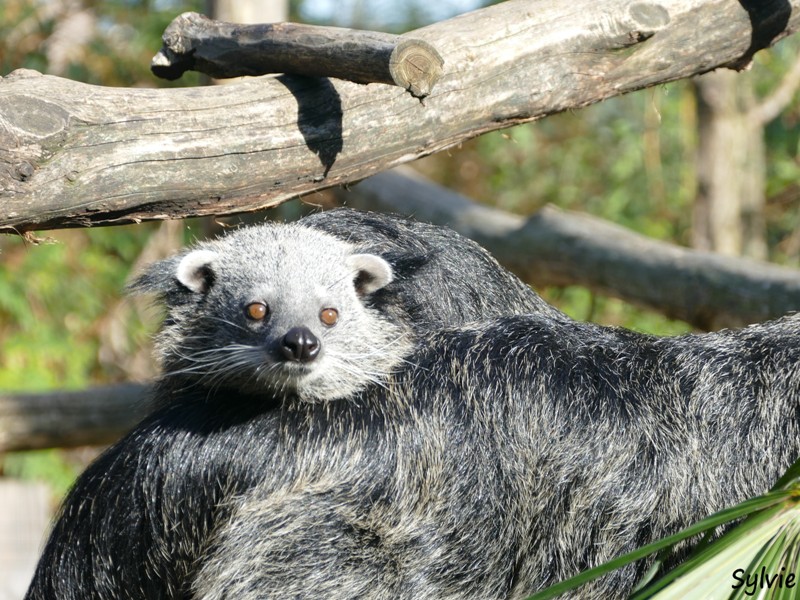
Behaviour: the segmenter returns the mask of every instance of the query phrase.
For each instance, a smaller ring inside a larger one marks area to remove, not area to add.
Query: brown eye
[[[250,303],[246,308],[246,313],[249,318],[253,320],[260,321],[264,319],[268,314],[268,308],[266,304],[258,302]]]
[[[337,310],[333,308],[324,308],[320,313],[320,319],[322,323],[328,326],[332,326],[336,324],[338,320],[339,315]]]

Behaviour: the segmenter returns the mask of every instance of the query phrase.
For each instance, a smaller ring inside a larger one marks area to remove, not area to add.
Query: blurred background
[[[745,73],[720,72],[643,91],[533,123],[482,136],[450,150],[413,163],[413,167],[426,176],[480,202],[525,216],[548,204],[593,214],[651,237],[701,249],[754,257],[793,267],[800,266],[799,162],[800,104],[793,96],[800,79],[799,36],[757,54],[753,68]],[[218,228],[212,220],[190,220],[108,228],[43,232],[49,241],[36,246],[11,236],[0,236],[0,393],[78,390],[99,384],[151,380],[156,372],[150,357],[149,337],[159,323],[160,311],[120,295],[132,270]],[[4,0],[0,5],[0,76],[23,67],[97,85],[125,87],[189,86],[209,84],[193,72],[172,83],[154,78],[148,69],[165,27],[181,12],[192,10],[239,22],[291,21],[403,32],[480,7],[480,0],[444,0],[435,3],[418,0],[269,0],[212,5],[174,0]],[[24,593],[50,518],[74,478],[102,448],[0,452],[0,600],[18,600]],[[692,329],[686,324],[577,287],[545,289],[531,283],[548,300],[575,318],[660,334],[678,334]],[[284,219],[301,213],[304,206],[295,200],[272,212]],[[307,205],[328,202],[324,193],[304,199]]]

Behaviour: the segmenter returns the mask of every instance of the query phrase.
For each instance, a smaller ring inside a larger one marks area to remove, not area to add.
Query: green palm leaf
[[[782,476],[770,492],[718,512],[676,534],[652,543],[534,594],[527,600],[545,600],[556,597],[619,568],[657,552],[667,557],[677,542],[705,533],[710,539],[717,527],[742,519],[740,523],[712,542],[699,544],[693,555],[657,581],[645,586],[656,570],[651,571],[631,598],[635,600],[663,599],[710,600],[765,598],[779,600],[800,597],[799,565],[800,559],[800,461],[796,461]]]

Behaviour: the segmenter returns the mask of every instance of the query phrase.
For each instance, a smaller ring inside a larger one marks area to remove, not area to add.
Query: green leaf
[[[774,491],[746,501],[738,505],[720,511],[673,535],[649,544],[597,567],[582,572],[574,577],[549,587],[530,596],[527,600],[546,600],[556,597],[615,570],[686,539],[714,529],[719,526],[778,505],[792,496],[788,491]],[[709,545],[706,551],[726,537],[726,536]],[[767,515],[783,510],[783,507],[778,507]],[[751,527],[756,526],[752,524],[737,535],[742,535]],[[687,564],[695,564],[688,561],[673,572]],[[646,598],[650,595],[642,595],[637,597]],[[730,537],[725,543],[730,543]],[[737,539],[734,535],[733,542]]]
[[[695,555],[671,571],[652,586],[636,596],[634,600],[676,598],[682,598],[688,600],[707,600],[727,598],[735,591],[732,587],[734,583],[733,574],[737,569],[749,570],[764,546],[770,542],[785,524],[798,515],[798,511],[779,505],[753,513],[749,518]]]

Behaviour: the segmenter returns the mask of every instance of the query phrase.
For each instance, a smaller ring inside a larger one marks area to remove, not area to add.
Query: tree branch
[[[800,309],[800,271],[758,261],[692,250],[649,238],[597,218],[548,206],[527,218],[482,206],[465,197],[429,182],[407,168],[375,175],[347,191],[337,191],[337,198],[352,207],[413,215],[420,220],[448,226],[482,244],[504,265],[524,280],[539,286],[580,285],[657,311],[705,330],[733,327],[775,318]]]
[[[0,452],[55,447],[74,447],[86,445],[102,445],[112,443],[131,428],[150,411],[150,387],[143,384],[123,384],[104,386],[82,391],[10,395],[0,395]]]
[[[344,81],[288,76],[259,78],[226,86],[168,90],[103,88],[20,71],[0,81],[0,231],[8,232],[240,212],[268,207],[305,193],[365,178],[382,170],[443,149],[480,134],[723,66],[741,67],[759,49],[796,30],[800,22],[800,0],[576,0],[570,2],[513,0],[418,30],[412,35],[438,49],[446,65],[442,77],[424,104],[394,86],[363,86]]]
[[[763,127],[778,117],[783,110],[790,104],[795,93],[800,85],[800,57],[797,57],[790,69],[784,76],[779,85],[772,93],[755,106],[749,112],[749,117],[759,124]]]
[[[152,61],[151,69],[156,76],[175,80],[188,70],[196,70],[216,78],[226,78],[281,73],[323,77],[334,77],[358,83],[381,83],[400,86],[419,99],[428,96],[441,75],[443,63],[441,56],[430,44],[421,40],[383,33],[288,23],[241,25],[215,21],[196,13],[189,12],[178,16],[165,30],[162,48]]]

